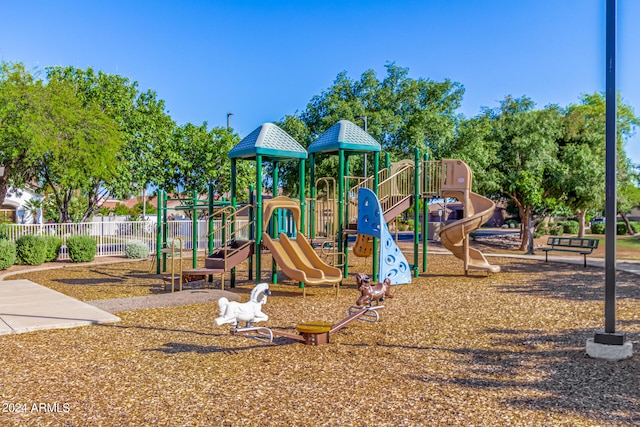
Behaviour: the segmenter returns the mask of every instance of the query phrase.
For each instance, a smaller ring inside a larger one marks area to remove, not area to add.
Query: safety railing
[[[253,243],[253,237],[251,233],[253,222],[253,205],[245,205],[239,209],[229,206],[224,207],[215,211],[209,218],[212,219],[214,224],[213,229],[208,235],[213,237],[213,246],[210,252],[219,251],[223,254],[223,258],[226,259]],[[243,242],[240,244],[232,244],[235,242]]]
[[[421,169],[421,195],[427,198],[436,197],[440,195],[441,190],[444,178],[446,175],[446,165],[443,165],[442,161],[426,161],[422,160],[420,165]]]
[[[380,171],[378,189],[378,198],[380,201],[383,212],[386,212],[394,207],[394,206],[412,195],[414,191],[414,166],[411,164],[405,164],[391,175],[389,169],[384,169]],[[368,187],[370,181],[365,180],[350,188],[348,195],[349,223],[357,221],[358,203],[357,194],[357,190],[362,187],[372,189],[372,186]]]

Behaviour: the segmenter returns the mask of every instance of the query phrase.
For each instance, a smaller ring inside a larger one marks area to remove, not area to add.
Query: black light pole
[[[625,344],[626,337],[624,333],[615,331],[616,321],[616,220],[617,215],[616,202],[616,145],[617,99],[615,75],[616,71],[616,0],[607,0],[606,5],[606,160],[606,194],[605,217],[607,217],[605,235],[605,328],[603,332],[595,333],[594,342],[598,344],[621,346]]]
[[[230,122],[230,116],[234,114],[233,112],[228,112],[227,115],[227,130],[230,130],[231,129]]]
[[[368,129],[367,116],[356,116],[355,119],[359,119],[363,120],[365,133],[368,133]],[[365,151],[364,158],[364,177],[366,178],[368,177],[367,172],[367,154]]]

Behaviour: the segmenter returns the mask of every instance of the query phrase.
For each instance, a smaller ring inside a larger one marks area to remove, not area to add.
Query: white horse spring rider
[[[244,303],[240,303],[233,301],[229,301],[227,298],[223,297],[218,300],[219,308],[219,317],[215,319],[215,323],[220,326],[221,324],[232,323],[237,328],[239,320],[246,322],[247,327],[251,326],[256,322],[268,320],[268,316],[261,311],[262,305],[267,302],[267,296],[271,295],[269,288],[267,283],[258,283],[251,292],[250,300]]]

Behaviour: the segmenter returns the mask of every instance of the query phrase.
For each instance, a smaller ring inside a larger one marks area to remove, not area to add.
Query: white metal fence
[[[95,237],[97,245],[96,257],[115,256],[123,255],[126,242],[130,240],[145,241],[148,245],[151,253],[155,253],[157,242],[157,229],[155,221],[115,221],[111,222],[74,223],[52,224],[3,224],[0,228],[0,234],[13,241],[24,235],[51,235],[59,237],[62,241],[62,246],[58,260],[70,259],[66,247],[66,237],[73,235],[82,235]],[[182,239],[185,250],[193,250],[193,220],[173,220],[167,222],[167,240],[177,237]],[[208,246],[208,225],[206,220],[197,220],[197,250],[205,250]],[[222,237],[221,221],[214,221],[214,245],[220,245]],[[249,229],[245,227],[237,238],[249,239],[248,233]],[[237,223],[238,230],[248,221],[239,219]]]

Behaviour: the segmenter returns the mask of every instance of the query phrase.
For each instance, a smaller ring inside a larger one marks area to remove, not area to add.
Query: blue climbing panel
[[[358,233],[375,237],[380,239],[380,245],[379,264],[380,268],[379,277],[381,282],[386,278],[390,279],[392,285],[403,284],[407,284],[411,282],[411,271],[408,263],[404,255],[400,250],[388,229],[387,225],[384,220],[382,209],[379,200],[373,191],[361,187],[358,191]]]

